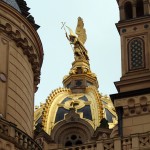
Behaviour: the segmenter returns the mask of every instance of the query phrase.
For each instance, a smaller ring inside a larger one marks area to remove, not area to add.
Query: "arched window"
[[[133,17],[132,5],[131,2],[126,2],[124,6],[125,14],[125,18],[128,19],[132,19]]]
[[[65,144],[65,147],[76,146],[74,145],[79,145],[83,144],[82,139],[80,135],[72,134],[74,135],[71,135],[67,136]]]
[[[145,16],[144,15],[144,9],[143,0],[137,0],[136,9],[136,13],[137,17]]]
[[[129,67],[129,71],[140,69],[144,68],[145,66],[145,57],[144,42],[141,38],[137,37],[139,38],[135,38],[129,41],[128,48],[128,53],[129,61],[128,59]]]

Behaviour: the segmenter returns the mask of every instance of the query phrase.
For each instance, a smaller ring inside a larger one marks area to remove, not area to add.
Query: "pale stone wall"
[[[33,72],[30,64],[26,56],[25,56],[20,48],[13,47],[14,43],[12,43],[12,46],[10,43],[9,50],[9,65],[8,70],[9,74],[8,75],[8,93],[7,108],[7,112],[6,119],[12,121],[16,124],[18,124],[18,127],[30,135],[29,133],[32,133],[33,123],[33,108],[34,110],[33,101],[34,94],[33,83]]]
[[[130,118],[127,118],[123,120],[123,130],[124,136],[129,136],[127,135],[138,133],[142,133],[150,131],[150,115],[145,115],[143,116],[138,116]]]
[[[7,63],[8,55],[8,42],[2,38],[1,33],[0,35],[0,73],[4,73],[2,74],[7,75],[8,69],[8,61]],[[3,114],[1,115],[6,116],[6,106],[7,100],[6,102],[7,94],[7,83],[5,83],[0,80],[0,114]]]
[[[120,99],[115,100],[115,102],[114,103],[116,108],[122,106],[123,108],[123,127],[122,125],[123,131],[123,136],[128,136],[132,134],[135,134],[149,132],[150,130],[150,94],[144,95],[143,95],[132,97]]]
[[[0,85],[1,93],[3,94],[0,94],[3,102],[1,102],[1,108],[0,110],[2,114],[6,117],[6,119],[18,125],[19,128],[30,135],[32,135],[33,121],[33,115],[34,105],[33,101],[34,97],[34,90],[33,73],[31,65],[28,60],[27,56],[24,55],[22,50],[20,49],[22,48],[16,47],[16,46],[14,42],[9,40],[4,36],[1,34],[0,38],[1,44],[0,52],[2,59],[0,59],[0,63],[2,67],[0,67],[0,72],[6,74],[7,78],[7,82],[5,83],[1,82]],[[3,68],[4,65],[4,70]]]

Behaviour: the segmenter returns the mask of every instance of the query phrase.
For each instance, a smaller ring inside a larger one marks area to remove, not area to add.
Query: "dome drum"
[[[86,87],[94,85],[95,86],[98,88],[99,87],[96,77],[92,77],[91,75],[85,74],[80,74],[80,78],[79,79],[78,75],[74,74],[76,75],[71,75],[64,79],[63,82],[64,86],[71,89],[72,91],[72,92],[76,93],[80,92],[84,92]]]

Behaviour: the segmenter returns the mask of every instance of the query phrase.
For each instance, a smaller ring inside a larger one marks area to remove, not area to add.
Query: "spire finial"
[[[91,72],[89,61],[88,53],[84,45],[84,42],[85,44],[87,38],[86,33],[86,31],[84,27],[84,23],[82,18],[80,17],[78,17],[78,21],[76,29],[76,34],[74,33],[72,29],[67,26],[66,26],[69,31],[69,36],[66,31],[66,36],[69,41],[72,46],[73,44],[73,49],[75,61],[72,63],[72,67],[70,70],[69,75],[65,76],[63,80],[64,87],[71,88],[73,92],[83,92],[87,86],[93,85],[97,87],[98,89],[98,84],[96,75],[95,74]],[[63,26],[62,28],[64,28],[64,22],[63,24],[62,22]],[[72,103],[72,106],[74,106],[74,103]]]

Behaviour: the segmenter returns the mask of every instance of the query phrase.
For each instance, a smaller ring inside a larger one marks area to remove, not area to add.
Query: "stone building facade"
[[[64,87],[54,90],[48,97],[45,103],[38,107],[34,110],[34,93],[37,89],[37,85],[40,80],[40,71],[43,59],[43,51],[41,42],[36,31],[39,26],[35,24],[34,18],[28,12],[29,9],[24,0],[2,0],[0,3],[0,150],[77,150],[150,150],[150,0],[117,0],[120,12],[120,21],[116,24],[121,40],[122,76],[119,81],[114,83],[119,93],[108,96],[101,95],[98,90],[98,83],[96,75],[91,71],[89,59],[86,57],[80,57],[79,53],[75,54],[75,59],[68,75],[64,77],[63,82]],[[79,47],[85,50],[83,44],[79,42],[74,44],[76,53],[80,51]]]

